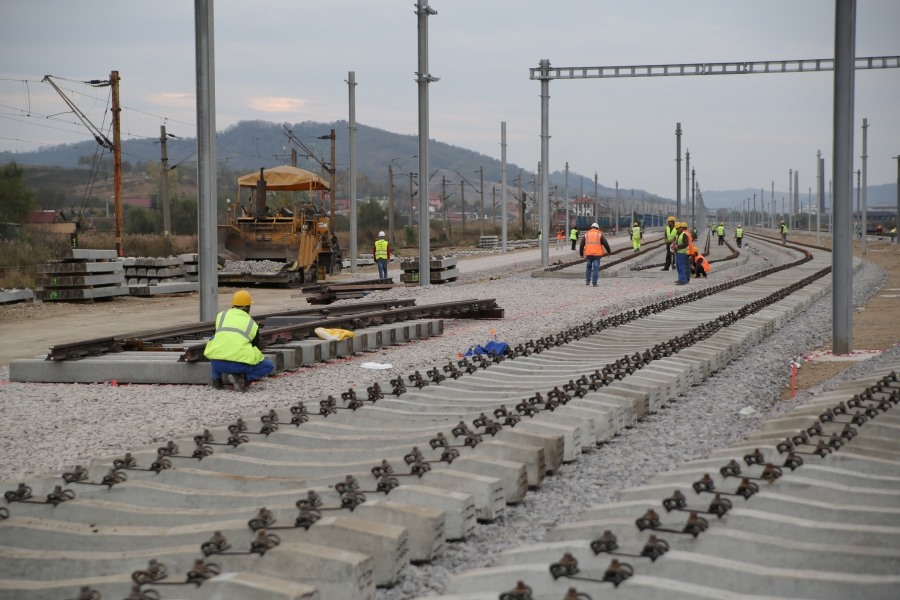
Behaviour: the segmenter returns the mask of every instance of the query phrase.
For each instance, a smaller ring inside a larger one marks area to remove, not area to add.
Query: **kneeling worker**
[[[693,269],[693,277],[696,278],[702,277],[706,278],[710,270],[710,263],[700,252],[696,251],[691,257]]]
[[[249,314],[252,298],[247,290],[239,290],[233,294],[232,308],[218,313],[214,335],[205,346],[204,355],[211,363],[211,385],[217,389],[221,389],[223,385],[222,375],[227,375],[235,389],[246,392],[250,383],[272,373],[275,368],[273,363],[263,355],[260,349],[258,325]]]

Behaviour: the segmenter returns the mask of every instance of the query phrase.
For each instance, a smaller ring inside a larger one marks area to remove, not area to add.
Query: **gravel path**
[[[788,260],[779,250],[759,249],[744,266],[716,268],[708,280],[693,281],[686,291],[667,282],[625,277],[602,279],[600,288],[585,287],[579,279],[532,279],[527,269],[540,264],[538,251],[473,258],[460,263],[460,285],[397,288],[368,296],[365,300],[414,297],[419,305],[465,298],[495,298],[507,315],[502,321],[446,321],[443,336],[288,373],[254,385],[247,394],[198,386],[130,386],[8,383],[8,367],[0,370],[0,480],[12,482],[43,476],[55,476],[76,464],[90,465],[91,457],[120,454],[141,446],[199,432],[204,427],[304,401],[313,402],[347,389],[349,382],[361,388],[378,379],[445,362],[472,345],[486,341],[490,327],[496,329],[500,338],[514,345],[600,317],[601,310],[613,314],[716,283],[721,277],[736,278]],[[639,484],[651,475],[740,439],[747,430],[791,406],[775,402],[789,378],[789,361],[829,340],[830,295],[760,345],[748,349],[740,359],[660,412],[620,435],[611,443],[562,468],[520,506],[508,507],[504,522],[478,526],[476,534],[465,543],[449,544],[444,556],[429,566],[406,567],[401,583],[390,590],[378,590],[379,600],[403,600],[442,591],[448,572],[490,564],[494,554],[510,546],[540,541],[549,527],[575,518],[588,506],[614,499],[619,489]],[[885,281],[880,268],[867,263],[854,277],[854,305],[862,305]],[[900,348],[896,348],[853,367],[842,378],[850,377],[900,356]],[[363,362],[391,363],[388,373],[361,368]],[[756,418],[742,418],[738,412],[749,405],[760,411]],[[574,253],[551,250],[551,259],[575,257]],[[794,404],[810,397],[815,391],[798,396]],[[746,379],[747,371],[756,374],[752,383]],[[659,262],[659,255],[645,260]]]

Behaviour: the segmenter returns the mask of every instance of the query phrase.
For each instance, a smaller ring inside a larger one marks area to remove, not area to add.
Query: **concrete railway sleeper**
[[[898,478],[896,429],[900,426],[896,407],[900,402],[900,376],[895,365],[888,372],[833,393],[819,406],[806,407],[766,424],[763,431],[744,445],[718,452],[718,456],[686,464],[675,471],[660,473],[646,485],[624,490],[618,502],[587,510],[578,521],[552,529],[547,543],[511,549],[503,554],[497,567],[462,573],[451,579],[447,600],[479,600],[483,598],[608,598],[608,583],[617,588],[614,597],[639,598],[740,597],[740,593],[771,597],[847,598],[893,598],[900,587],[897,565],[900,530],[900,495],[894,485]],[[625,529],[628,518],[675,486],[675,491],[660,501],[666,512],[689,511],[690,516],[683,526],[665,527],[652,507],[632,522],[637,531]],[[744,485],[756,480],[754,493],[742,494],[744,503],[721,505],[718,487],[737,477]],[[718,518],[708,521],[697,516],[704,511],[688,504],[705,492],[717,495],[708,512]],[[622,564],[615,557],[607,564],[601,554],[649,560]],[[849,498],[836,484],[848,478],[855,482]],[[797,456],[799,447],[825,448],[809,454],[807,461]],[[894,438],[882,437],[878,423],[893,428]],[[782,438],[785,429],[804,421],[808,425]],[[843,424],[835,420],[834,415],[851,415],[857,419]],[[826,446],[811,442],[811,437],[827,437]],[[872,473],[868,483],[878,488],[864,487],[865,473]],[[620,540],[635,552],[620,552]],[[648,529],[655,533],[644,541],[640,534]],[[802,481],[794,481],[810,470],[816,471]],[[894,462],[886,463],[880,454],[890,455]],[[561,559],[540,563],[562,552]],[[661,532],[671,533],[664,541],[656,535]],[[714,475],[714,465],[728,459]],[[780,468],[765,457],[784,462]],[[746,467],[756,475],[742,473]]]
[[[245,421],[208,429],[193,438],[96,462],[132,476],[114,485],[91,486],[55,508],[52,519],[40,505],[13,501],[0,529],[22,543],[0,549],[0,556],[29,555],[32,563],[0,561],[0,595],[26,599],[58,597],[61,589],[110,598],[122,597],[126,590],[150,596],[204,598],[217,594],[245,598],[373,598],[375,586],[392,586],[406,561],[425,562],[440,554],[445,540],[466,539],[476,520],[502,519],[506,502],[521,502],[527,488],[537,488],[547,472],[606,441],[641,416],[651,413],[737,356],[737,342],[727,340],[746,321],[740,340],[756,339],[752,331],[769,330],[823,293],[824,262],[808,253],[791,269],[771,270],[785,281],[772,282],[756,277],[598,321],[522,344],[505,356],[474,357],[418,371],[397,381],[373,382],[364,399],[352,391],[320,401],[318,413],[298,404],[262,415],[257,435]],[[761,471],[743,473],[729,461],[718,479],[701,485],[701,492],[715,494],[709,505],[689,507],[682,496],[667,493],[668,510],[689,513],[678,529],[700,539],[712,528],[705,515],[727,520],[736,510],[724,495],[743,485],[749,489],[777,480],[775,465],[747,464]],[[124,574],[149,571],[148,559],[188,571],[209,549],[224,548],[229,539],[249,541],[244,551],[258,556],[252,565],[226,551],[216,552],[218,573],[170,595],[144,574],[132,581]],[[692,302],[695,326],[677,340],[651,324],[666,311],[679,311],[684,302]],[[626,590],[634,580],[634,565],[616,562],[597,578]],[[620,351],[616,334],[640,318],[661,334],[636,339],[629,330],[630,350]],[[831,427],[844,429],[844,413],[831,411],[834,417],[808,436],[831,436]],[[643,543],[640,556],[660,558],[674,542]],[[645,529],[670,529],[659,517],[643,512]],[[880,393],[858,410],[890,404],[891,394]],[[793,440],[784,467],[803,465]],[[299,552],[296,548],[322,545],[314,570],[307,564],[313,551]],[[59,484],[41,479],[28,485],[43,494]],[[576,574],[567,558],[556,569],[561,579]],[[539,380],[523,378],[522,370],[537,378],[564,365],[570,370]],[[582,364],[571,362],[571,345],[581,345]],[[48,566],[65,555],[73,568]],[[88,480],[86,471],[75,470],[72,479]],[[491,597],[502,597],[511,586],[501,586]],[[182,454],[179,445],[195,448],[191,454]],[[396,472],[395,465],[405,465],[409,473]],[[593,342],[602,331],[604,344]]]

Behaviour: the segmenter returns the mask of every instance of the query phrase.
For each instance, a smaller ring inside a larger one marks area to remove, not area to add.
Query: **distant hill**
[[[337,168],[339,173],[348,169],[348,122],[280,124],[262,121],[242,121],[217,133],[217,159],[220,170],[245,173],[290,162],[291,149],[297,149],[299,167],[320,172],[319,164],[308,159],[304,151],[289,140],[285,133],[285,126],[324,162],[330,161],[330,141],[319,136],[329,136],[331,128],[335,130]],[[418,139],[416,135],[398,134],[357,123],[357,170],[361,176],[357,188],[359,194],[381,195],[386,187],[388,166],[394,157],[395,189],[399,192],[408,186],[408,172],[417,170]],[[486,188],[493,183],[499,188],[501,165],[499,160],[467,149],[432,140],[428,150],[432,185],[444,175],[449,185],[459,187],[460,175],[478,188],[480,175],[479,170],[483,168]],[[84,157],[92,157],[96,149],[95,141],[88,141],[49,147],[26,153],[0,152],[0,163],[14,161],[23,166],[33,165],[87,169]],[[160,162],[159,144],[152,140],[128,140],[123,142],[123,159],[137,169],[145,162]],[[168,140],[167,151],[170,165],[195,166],[196,139],[191,138],[176,138]],[[507,181],[510,189],[517,187],[515,178],[520,177],[520,187],[530,193],[533,188],[534,173],[514,164],[508,164]],[[569,193],[573,196],[583,189],[586,196],[594,196],[594,183],[592,178],[569,172]],[[556,187],[555,193],[561,195],[565,184],[565,173],[558,171],[550,174],[550,185]],[[615,189],[599,184],[598,193],[601,198],[614,197]],[[635,188],[634,199],[656,200],[661,198]],[[620,191],[620,198],[631,198],[632,191]],[[339,181],[339,192],[347,186]],[[665,204],[672,200],[662,199]]]

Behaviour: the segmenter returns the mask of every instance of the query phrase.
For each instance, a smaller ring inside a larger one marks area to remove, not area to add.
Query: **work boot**
[[[665,267],[660,270],[662,271],[668,271],[670,270],[669,267]]]
[[[212,378],[210,381],[210,386],[217,390],[221,390],[223,387],[223,382],[221,378]]]
[[[249,384],[243,374],[230,374],[229,378],[235,390],[242,392],[246,392],[249,388]]]

